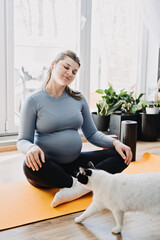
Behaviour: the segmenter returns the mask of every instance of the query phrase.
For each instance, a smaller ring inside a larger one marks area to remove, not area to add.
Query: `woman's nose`
[[[68,76],[71,76],[72,75],[72,71],[70,70],[67,71]]]

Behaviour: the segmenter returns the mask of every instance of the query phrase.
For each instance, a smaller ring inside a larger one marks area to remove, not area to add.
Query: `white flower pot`
[[[146,113],[149,114],[159,114],[159,107],[155,107],[151,108],[150,107],[146,107]]]

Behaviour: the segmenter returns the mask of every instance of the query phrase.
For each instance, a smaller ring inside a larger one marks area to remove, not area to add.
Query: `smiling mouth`
[[[69,80],[71,79],[65,76],[64,77],[67,81],[71,81]]]

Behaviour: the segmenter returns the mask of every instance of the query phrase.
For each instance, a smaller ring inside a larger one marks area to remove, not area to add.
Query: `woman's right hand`
[[[26,155],[26,161],[25,159],[26,164],[30,169],[31,167],[34,172],[35,170],[38,171],[40,167],[41,168],[42,167],[42,163],[45,163],[45,159],[44,152],[36,145],[34,145],[34,146],[30,148]]]

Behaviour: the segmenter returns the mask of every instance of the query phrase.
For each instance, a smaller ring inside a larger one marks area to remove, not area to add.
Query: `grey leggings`
[[[73,182],[73,180],[71,176],[75,177],[80,167],[88,168],[88,162],[90,161],[94,164],[95,168],[104,170],[112,174],[118,173],[123,171],[127,166],[121,156],[117,153],[115,149],[105,149],[107,150],[102,150],[85,152],[81,152],[79,156],[74,162],[67,164],[59,164],[51,160],[46,157],[45,159],[45,163],[42,163],[42,167],[37,171],[34,171],[26,165],[25,160],[23,165],[24,173],[28,181],[34,186],[40,188],[58,188],[71,187]]]

